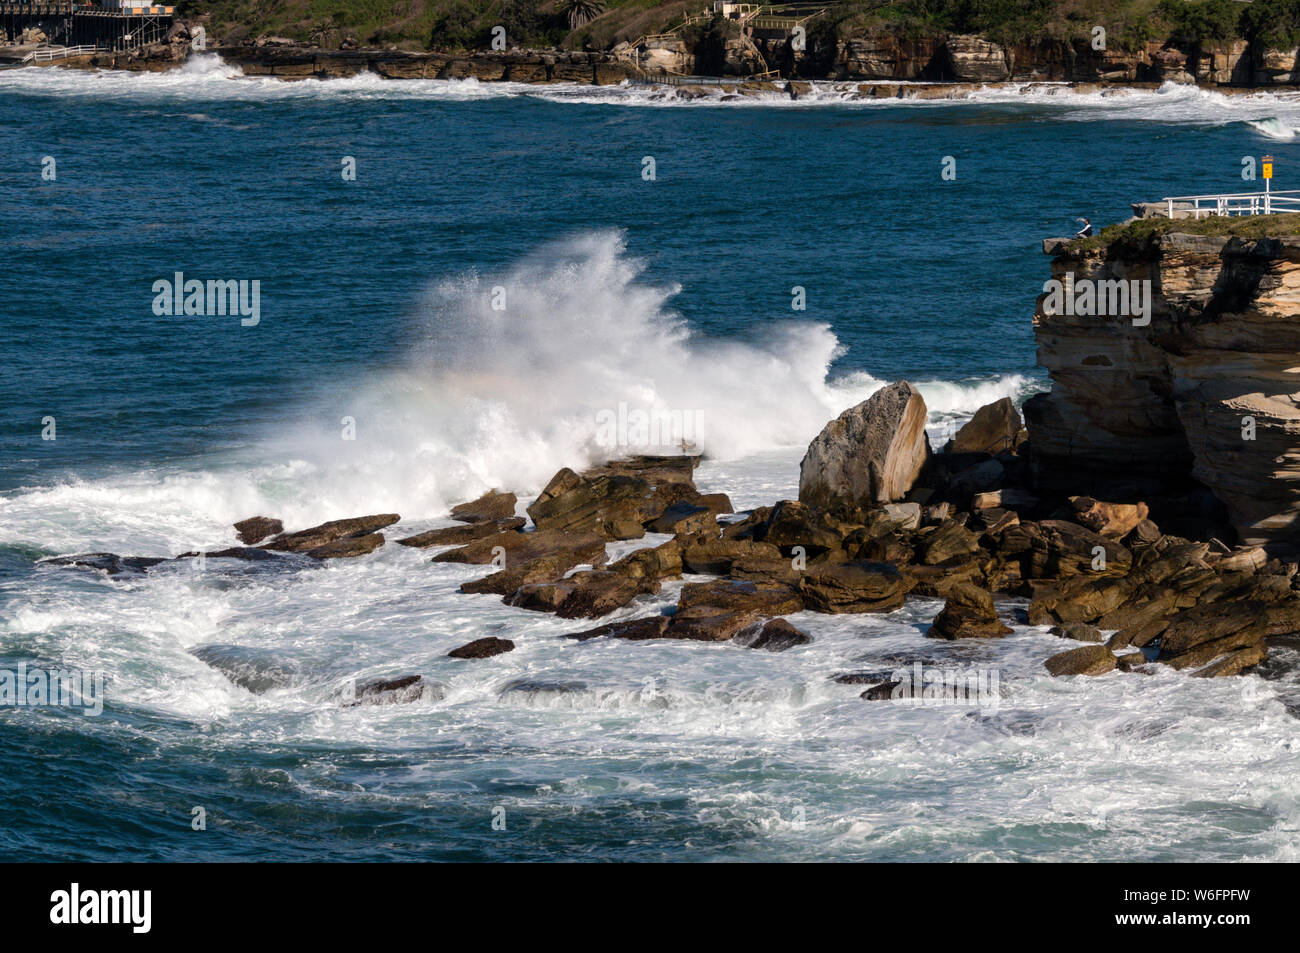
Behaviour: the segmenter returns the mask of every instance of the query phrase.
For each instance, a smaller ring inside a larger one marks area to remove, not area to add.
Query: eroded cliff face
[[[1033,318],[1040,362],[1054,380],[1051,392],[1030,399],[1024,409],[1039,478],[1047,488],[1093,486],[1104,492],[1158,499],[1183,494],[1198,481],[1221,501],[1242,543],[1267,544],[1280,551],[1300,549],[1300,237],[1250,239],[1171,233],[1150,239],[1081,252],[1064,250],[1052,261],[1052,279],[1074,283],[1076,297],[1090,281],[1150,282],[1150,323],[1142,315],[1062,313],[1045,289]]]

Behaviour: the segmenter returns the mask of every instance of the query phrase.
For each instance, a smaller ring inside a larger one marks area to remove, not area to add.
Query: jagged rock
[[[711,582],[684,585],[680,596],[676,613],[666,632],[666,637],[710,641],[725,641],[761,618],[789,614],[803,609],[803,600],[793,588],[776,583],[729,580],[716,580]]]
[[[511,640],[494,637],[484,637],[470,642],[446,653],[449,657],[461,659],[482,659],[509,652],[514,650],[516,644]]]
[[[1231,651],[1216,661],[1192,673],[1194,677],[1225,677],[1237,675],[1246,669],[1263,661],[1267,654],[1267,647],[1261,642]]]
[[[945,47],[950,61],[952,73],[959,81],[983,83],[1004,81],[1010,77],[1005,48],[978,35],[958,35],[948,37],[945,41]]]
[[[233,525],[241,542],[247,545],[251,545],[283,532],[283,525],[280,520],[261,516],[255,516],[238,522]]]
[[[859,697],[864,700],[873,701],[888,701],[893,699],[895,690],[899,688],[902,682],[898,681],[888,681],[881,684],[869,688],[861,693]]]
[[[661,516],[645,525],[645,529],[655,533],[682,534],[694,535],[717,529],[716,514],[708,507],[685,502],[680,502],[668,507]]]
[[[41,560],[41,564],[93,569],[101,571],[111,576],[127,573],[141,572],[166,560],[161,558],[147,557],[124,557],[116,554],[99,552],[65,556],[51,557]]]
[[[927,413],[923,398],[909,382],[901,381],[884,388],[830,422],[810,444],[800,468],[799,501],[824,510],[858,510],[874,504],[900,501],[916,482],[931,452],[925,429]]]
[[[927,633],[928,637],[952,640],[966,638],[996,638],[1010,634],[1012,630],[998,618],[991,593],[966,583],[951,588],[944,607],[938,615]]]
[[[1104,502],[1085,496],[1076,496],[1068,498],[1075,512],[1074,518],[1076,522],[1106,538],[1121,539],[1130,533],[1147,519],[1149,510],[1145,503],[1121,504]]]
[[[1039,502],[1038,498],[1025,490],[1013,486],[974,494],[972,498],[972,510],[998,509],[1006,507],[1018,509],[1031,509],[1037,506]]]
[[[476,540],[460,548],[449,550],[432,557],[432,562],[450,562],[480,564],[492,563],[499,550],[504,553],[505,568],[515,568],[539,557],[566,554],[573,556],[574,564],[602,565],[605,559],[605,539],[596,533],[547,530],[538,530],[531,533],[510,532]]]
[[[1043,664],[1052,676],[1082,675],[1100,675],[1114,670],[1116,666],[1116,658],[1112,651],[1104,645],[1089,645],[1059,653],[1050,658]]]
[[[675,539],[655,547],[637,550],[608,566],[610,571],[617,572],[635,580],[661,580],[681,576],[683,569],[683,552],[681,543]]]
[[[951,521],[942,525],[924,537],[919,547],[918,557],[923,564],[931,566],[947,563],[955,559],[974,555],[980,553],[979,537],[957,521]]]
[[[480,579],[463,583],[458,591],[468,594],[492,594],[508,596],[527,584],[553,582],[560,579],[575,566],[586,563],[587,559],[577,549],[543,556],[512,565]]]
[[[643,592],[656,592],[660,586],[657,581],[632,579],[625,575],[607,570],[589,570],[578,572],[554,582],[525,584],[505,600],[508,604],[527,609],[553,612],[561,618],[598,618],[626,605]]]
[[[822,567],[810,567],[801,580],[800,591],[809,609],[820,612],[833,613],[884,612],[893,610],[903,605],[906,588],[904,578],[896,568],[890,564],[858,561],[840,563]]]
[[[1071,622],[1061,626],[1052,626],[1048,634],[1077,641],[1095,643],[1106,642],[1100,629],[1095,626],[1081,622]]]
[[[493,489],[476,500],[451,507],[450,517],[454,520],[470,523],[482,523],[509,519],[515,516],[517,498],[514,493],[502,493]]]
[[[442,697],[442,687],[425,681],[420,674],[392,679],[373,680],[356,686],[354,698],[343,707],[354,707],[366,705],[393,704],[408,703],[421,700],[436,700]]]
[[[651,495],[652,487],[646,480],[616,474],[585,478],[566,468],[558,472],[539,496],[526,510],[539,531],[578,532],[593,532],[609,539],[619,538],[609,530],[613,523],[643,523],[642,503]]]
[[[1034,319],[1039,358],[1054,381],[1052,392],[1031,398],[1024,407],[1035,458],[1044,486],[1100,494],[1119,479],[1164,492],[1196,480],[1213,490],[1244,545],[1300,548],[1300,402],[1293,374],[1300,309],[1298,304],[1300,240],[1290,235],[1255,239],[1170,232],[1139,242],[1122,237],[1108,247],[1068,249],[1052,263],[1053,278],[1081,282],[1151,281],[1150,315],[1094,315],[1047,312],[1043,295]]]
[[[527,522],[523,517],[506,518],[456,526],[434,529],[409,537],[396,540],[398,544],[410,547],[426,548],[434,546],[461,545],[483,538],[521,529]]]
[[[750,648],[776,652],[781,652],[798,645],[808,644],[812,641],[810,637],[783,619],[772,619],[765,622],[756,623],[733,636],[732,641]]]
[[[1038,534],[1033,538],[1031,566],[1036,578],[1094,573],[1125,574],[1131,565],[1131,553],[1116,541],[1107,539],[1077,524],[1063,520],[1044,520],[1037,524]]]
[[[1005,398],[979,408],[970,421],[963,425],[953,438],[951,450],[956,453],[984,453],[995,454],[1005,449],[1013,449],[1023,425],[1019,412],[1011,399]]]
[[[761,543],[750,540],[738,540],[701,538],[690,541],[680,552],[680,565],[686,572],[703,574],[724,575],[730,573],[737,560],[768,560],[785,566],[789,566],[789,560],[783,559],[779,550],[776,546],[766,542]]]
[[[907,503],[895,503],[887,504],[883,507],[883,511],[891,522],[904,531],[910,531],[918,529],[921,525],[922,513],[921,504],[913,502]]]
[[[592,629],[570,634],[565,637],[581,641],[602,637],[608,637],[636,641],[663,638],[672,620],[668,616],[658,615],[642,618],[610,623]]]
[[[383,534],[375,532],[360,536],[351,536],[333,541],[306,551],[307,556],[315,559],[348,558],[369,554],[384,544],[385,540]]]
[[[763,542],[776,547],[788,555],[794,546],[804,546],[805,555],[815,555],[840,546],[843,536],[841,526],[823,512],[800,502],[784,500],[779,502],[773,509],[762,536]]]
[[[332,543],[376,534],[376,531],[399,521],[399,514],[380,514],[371,516],[331,521],[303,530],[277,537],[269,542],[262,544],[260,548],[280,551],[308,553],[313,550],[319,550]],[[377,546],[382,543],[382,537],[377,541],[369,541]],[[350,548],[345,545],[342,550]]]

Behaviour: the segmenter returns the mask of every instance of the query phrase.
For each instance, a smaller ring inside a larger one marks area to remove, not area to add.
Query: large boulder
[[[973,417],[957,433],[953,439],[951,451],[957,453],[986,453],[995,454],[1003,450],[1014,448],[1022,425],[1021,417],[1012,400],[1006,397],[978,409]]]
[[[815,611],[835,614],[844,613],[887,612],[903,606],[906,587],[904,578],[892,564],[856,561],[833,564],[823,567],[810,567],[802,579],[801,592],[808,609]]]
[[[930,455],[930,447],[925,428],[928,410],[919,392],[905,380],[883,388],[829,423],[809,446],[801,464],[799,500],[814,507],[830,510],[857,510],[876,504],[899,501],[911,489]]]
[[[927,635],[932,638],[952,640],[964,638],[996,638],[1010,634],[1012,630],[999,620],[991,593],[970,584],[960,584],[951,589],[946,604],[936,618]]]

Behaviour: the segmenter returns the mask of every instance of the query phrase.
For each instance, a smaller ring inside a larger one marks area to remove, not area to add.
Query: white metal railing
[[[82,45],[73,47],[61,47],[35,50],[23,57],[22,62],[44,62],[74,56],[94,54],[98,48],[93,45]]]
[[[1168,197],[1161,199],[1166,204],[1169,217],[1173,220],[1176,202],[1180,212],[1189,212],[1193,218],[1216,216],[1269,214],[1289,212],[1300,212],[1300,190]]]

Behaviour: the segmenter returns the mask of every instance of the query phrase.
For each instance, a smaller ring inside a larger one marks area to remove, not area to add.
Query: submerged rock
[[[444,697],[445,691],[442,686],[427,681],[420,675],[412,675],[391,679],[381,679],[365,682],[356,686],[354,698],[345,704],[345,708],[367,705],[400,704],[418,701],[436,701]]]
[[[811,643],[811,637],[783,619],[772,619],[751,626],[734,635],[732,641],[749,648],[766,650],[772,652],[780,652],[796,646]]]
[[[40,564],[91,569],[101,571],[111,576],[127,573],[138,573],[167,560],[153,557],[127,557],[105,552],[96,552],[74,555],[50,557],[40,560]]]
[[[461,659],[482,659],[513,651],[516,644],[511,640],[492,637],[484,637],[470,642],[446,653],[449,657]]]
[[[1082,675],[1092,676],[1104,674],[1116,669],[1116,658],[1112,651],[1104,645],[1089,645],[1059,653],[1050,658],[1043,664],[1052,676]]]

